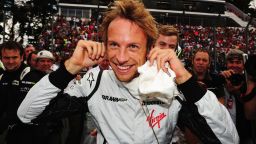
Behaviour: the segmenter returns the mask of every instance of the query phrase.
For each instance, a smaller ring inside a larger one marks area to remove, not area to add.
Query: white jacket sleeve
[[[72,79],[76,76],[69,73],[68,73],[64,67],[65,66],[61,66],[59,69],[44,77],[32,87],[23,101],[18,109],[17,114],[20,119],[23,123],[29,123],[34,119],[38,117],[46,108],[49,104],[51,100],[55,98],[59,93],[60,92],[66,88]],[[94,82],[96,80],[92,79],[97,77],[99,73],[99,70],[94,70],[92,69],[82,78],[81,83],[83,84],[79,84],[75,85],[70,88],[66,89],[65,94],[76,97],[85,97],[92,91],[94,87],[96,82],[95,82],[91,84],[93,86],[88,86],[87,78],[91,75],[96,76],[91,78]]]
[[[49,104],[50,100],[57,96],[57,95],[61,90],[53,85],[49,80],[49,75],[46,75],[38,82],[32,87],[28,93],[18,109],[17,114],[21,121],[25,123],[29,123],[39,115],[40,115],[48,104]]]
[[[238,144],[239,142],[239,137],[235,126],[228,111],[227,110],[218,100],[215,94],[211,91],[207,90],[199,85],[194,77],[193,77],[189,79],[189,80],[182,84],[178,85],[179,90],[182,92],[188,103],[195,104],[197,107],[198,113],[205,119],[207,124],[211,129],[212,131],[222,144]]]
[[[230,116],[230,115],[225,106],[220,103],[212,91],[207,91],[205,95],[198,101],[195,104],[198,108],[199,113],[205,118],[208,124],[213,131],[214,133],[223,144],[238,144],[239,142],[239,137],[235,126]]]

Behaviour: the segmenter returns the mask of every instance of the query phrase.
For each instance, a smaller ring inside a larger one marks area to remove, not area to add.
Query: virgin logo
[[[155,109],[154,111],[153,109],[151,113],[148,117],[147,115],[147,120],[149,124],[149,126],[153,128],[153,127],[157,125],[158,127],[159,129],[160,127],[160,121],[164,119],[166,116],[166,114],[162,113],[160,113],[156,116],[154,116]]]

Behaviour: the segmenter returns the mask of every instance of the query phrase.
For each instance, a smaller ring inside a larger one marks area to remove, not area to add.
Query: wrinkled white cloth
[[[170,105],[175,96],[179,95],[180,94],[178,90],[175,81],[176,74],[169,68],[168,69],[168,73],[164,73],[162,69],[158,71],[156,62],[151,66],[149,66],[149,61],[148,61],[143,65],[139,67],[138,68],[139,76],[135,78],[131,81],[127,83],[125,82],[122,83],[124,87],[128,88],[127,89],[131,94],[133,96],[136,98],[141,99],[144,101],[150,101],[159,100],[169,105]]]
[[[169,72],[165,73],[161,68],[158,72],[156,62],[151,66],[149,65],[149,61],[147,61],[144,65],[138,68],[138,72],[140,73],[139,78],[139,94],[143,100],[149,100],[155,98],[167,104],[171,104],[172,101],[174,97],[178,92],[176,82],[175,84],[175,79],[176,75],[175,74],[171,69],[167,67]]]

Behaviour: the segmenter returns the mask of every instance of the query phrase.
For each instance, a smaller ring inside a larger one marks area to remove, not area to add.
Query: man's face
[[[5,67],[7,71],[13,71],[17,70],[20,66],[23,60],[23,58],[24,57],[20,56],[20,51],[18,50],[11,50],[3,48],[1,51],[2,56],[1,61],[2,59],[3,64]]]
[[[194,71],[198,74],[205,74],[207,71],[210,65],[209,57],[208,53],[204,52],[197,52],[195,55],[195,56],[193,60],[193,67]]]
[[[137,74],[137,68],[145,63],[146,59],[146,53],[147,37],[143,30],[137,25],[126,19],[121,18],[117,18],[111,22],[108,29],[108,30],[107,53],[110,64],[118,79],[123,82],[128,82],[132,80]]]
[[[177,36],[173,35],[174,36],[165,36],[161,34],[160,34],[157,40],[156,41],[155,46],[160,48],[162,49],[166,49],[170,48],[168,49],[173,49],[175,50],[177,46],[178,41]]]
[[[234,58],[236,59],[227,60],[227,69],[232,69],[233,70],[238,74],[242,74],[244,69],[244,67],[243,60],[241,60]]]
[[[29,63],[31,64],[31,67],[36,68],[36,62],[37,54],[33,54],[32,53],[31,58]]]
[[[24,52],[25,54],[25,58],[27,58],[29,54],[30,53],[36,50],[35,49],[33,46],[31,46],[26,48],[25,48]]]
[[[46,73],[50,71],[51,69],[52,64],[53,66],[53,61],[51,59],[45,58],[40,58],[39,60],[38,58],[37,65],[38,66],[36,66],[38,70],[43,71],[41,72],[46,72]]]

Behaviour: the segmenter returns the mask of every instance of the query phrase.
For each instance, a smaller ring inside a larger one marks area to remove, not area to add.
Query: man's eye
[[[131,45],[128,47],[133,48],[138,48],[138,46],[136,45]]]
[[[117,44],[117,43],[116,43],[113,42],[108,45],[112,48],[119,46]]]

